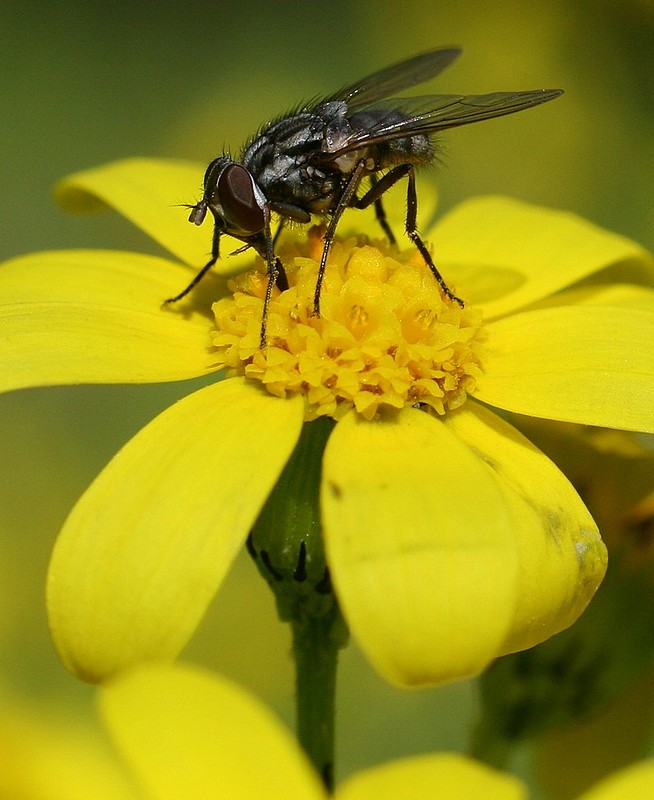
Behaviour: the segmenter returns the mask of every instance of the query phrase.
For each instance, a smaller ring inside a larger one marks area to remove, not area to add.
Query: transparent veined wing
[[[424,82],[434,77],[453,62],[462,53],[460,48],[451,47],[434,50],[416,56],[376,72],[340,90],[320,102],[345,101],[350,109],[354,109],[362,105],[372,103]]]
[[[363,108],[358,108],[348,115],[351,127],[345,143],[341,140],[339,148],[328,153],[334,157],[370,145],[414,135],[429,135],[446,129],[514,113],[553,100],[564,92],[559,89],[503,92],[478,95],[438,95],[410,98],[390,98],[382,102],[368,104]]]

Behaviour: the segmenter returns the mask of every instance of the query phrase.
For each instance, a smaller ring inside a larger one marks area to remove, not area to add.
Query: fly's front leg
[[[416,246],[435,278],[444,294],[451,300],[455,301],[460,307],[464,308],[464,302],[450,290],[439,271],[433,262],[431,255],[417,231],[417,196],[414,170],[411,165],[407,165],[408,184],[407,191],[407,212],[405,226],[406,234]]]
[[[267,342],[267,322],[269,307],[272,295],[272,291],[275,284],[283,291],[288,288],[288,284],[287,277],[282,262],[278,257],[274,257],[268,267],[268,278],[264,300],[261,325],[260,338],[260,349],[266,348]]]
[[[313,316],[320,316],[320,296],[327,260],[333,241],[338,223],[345,209],[352,206],[356,207],[356,201],[355,194],[363,175],[365,160],[360,160],[352,172],[333,212],[328,226],[323,238],[324,244],[315,287],[313,309]]]
[[[270,209],[266,205],[264,208],[264,223],[265,257],[267,268],[268,279],[264,299],[260,335],[260,349],[266,348],[267,342],[267,322],[270,303],[274,286],[276,283],[281,292],[288,289],[288,281],[286,273],[280,259],[274,255],[274,248],[270,225]]]
[[[219,247],[221,231],[215,226],[214,230],[212,242],[211,259],[204,265],[191,281],[180,293],[173,297],[167,299],[163,301],[163,306],[177,302],[189,294],[205,275],[215,264],[219,258]]]
[[[308,224],[311,220],[311,214],[305,210],[291,203],[276,201],[268,203],[268,213],[272,212],[278,214],[280,218],[276,233],[272,239],[272,248],[275,252],[278,240],[285,227],[287,219],[302,224]],[[280,273],[280,277],[277,282],[278,288],[282,291],[289,288],[285,273],[282,266]],[[282,265],[278,258],[279,265]]]

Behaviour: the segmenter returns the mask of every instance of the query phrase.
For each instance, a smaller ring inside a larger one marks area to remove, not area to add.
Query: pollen
[[[373,419],[386,410],[418,405],[440,416],[462,405],[473,388],[482,366],[481,313],[471,306],[462,307],[442,295],[435,279],[417,251],[400,252],[384,243],[360,237],[335,242],[328,261],[320,300],[320,317],[311,314],[322,243],[318,232],[312,231],[307,241],[287,243],[279,252],[287,272],[289,289],[279,292],[275,287],[267,318],[267,347],[260,348],[260,329],[267,276],[257,269],[240,275],[228,282],[232,294],[217,301],[213,307],[216,325],[211,341],[220,367],[262,384],[272,394],[283,397],[299,393],[304,397],[306,421],[325,415],[338,419],[353,408],[365,419]]]

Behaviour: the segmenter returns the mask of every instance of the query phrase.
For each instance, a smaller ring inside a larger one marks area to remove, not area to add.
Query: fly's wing
[[[337,150],[328,151],[330,156],[334,158],[356,149],[379,143],[416,135],[430,135],[439,131],[517,112],[549,101],[561,95],[564,91],[557,89],[508,93],[504,92],[470,96],[452,95],[441,95],[411,98],[392,98],[380,103],[368,104],[362,109],[356,109],[348,114],[351,127],[345,142],[341,139]]]
[[[461,51],[459,48],[444,48],[418,55],[372,74],[322,100],[321,103],[333,101],[345,101],[351,110],[366,104],[370,104],[428,80],[437,75],[458,57]]]

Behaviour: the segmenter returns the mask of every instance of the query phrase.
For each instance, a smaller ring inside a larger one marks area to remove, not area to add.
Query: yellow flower
[[[429,235],[439,267],[466,304],[465,310],[438,305],[439,320],[424,299],[434,279],[417,277],[413,252],[393,257],[378,243],[343,241],[341,266],[327,269],[321,319],[302,318],[301,305],[276,300],[269,319],[270,346],[262,353],[255,344],[261,306],[256,279],[239,278],[242,291],[226,302],[225,278],[209,275],[188,304],[161,310],[161,301],[182,289],[192,273],[178,261],[132,253],[84,251],[35,254],[7,262],[0,271],[3,343],[0,375],[6,388],[62,383],[155,382],[207,375],[226,364],[245,375],[214,382],[164,411],[119,452],[76,505],[60,534],[51,563],[47,596],[53,636],[65,665],[84,679],[99,680],[139,661],[174,658],[186,644],[246,538],[296,444],[304,420],[330,413],[339,419],[328,440],[322,464],[321,509],[324,544],[335,591],[347,621],[363,650],[382,674],[399,685],[421,685],[476,674],[499,655],[532,646],[571,624],[584,609],[605,572],[605,551],[595,525],[575,491],[554,464],[487,406],[534,416],[635,430],[654,430],[654,292],[636,284],[651,279],[652,260],[639,246],[569,215],[498,198],[473,199],[446,215]],[[193,198],[201,167],[174,162],[130,161],[76,175],[58,187],[61,200],[72,209],[113,205],[194,269],[204,261],[211,233],[185,224],[176,203]],[[374,273],[388,277],[392,290],[376,307],[381,334],[357,354],[360,331],[369,332],[368,300],[386,292]],[[286,247],[298,256],[289,267],[301,285],[312,247],[292,236]],[[594,282],[592,275],[618,266],[629,283]],[[329,380],[319,357],[321,327],[333,338],[325,351]],[[246,252],[219,264],[230,269],[255,263]],[[413,347],[420,327],[437,337],[426,347]],[[233,303],[253,306],[249,318],[233,314]],[[356,282],[348,284],[347,259],[357,265]],[[378,352],[399,329],[406,339]],[[350,222],[361,227],[366,215],[353,211]],[[293,314],[306,328],[289,329]],[[392,319],[386,316],[389,303],[400,312]],[[417,400],[433,410],[413,407]]]

